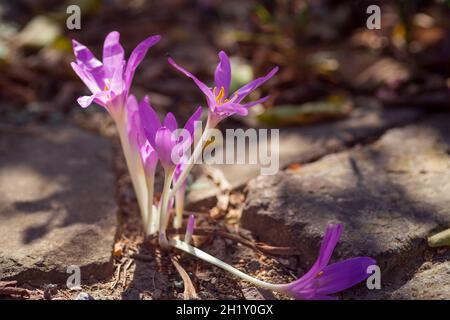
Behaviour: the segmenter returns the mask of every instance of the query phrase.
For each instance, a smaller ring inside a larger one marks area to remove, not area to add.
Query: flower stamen
[[[218,94],[217,95],[215,94],[217,87],[214,87],[213,92],[214,96],[216,97],[216,101],[218,105],[222,104],[222,100],[225,96],[225,90],[223,86],[222,86]],[[226,103],[226,100],[225,101]]]

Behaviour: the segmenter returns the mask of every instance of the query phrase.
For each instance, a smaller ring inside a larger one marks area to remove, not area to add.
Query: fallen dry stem
[[[181,265],[176,257],[172,257],[171,260],[182,279],[184,284],[184,290],[183,297],[184,295],[184,300],[194,300],[198,299],[198,296],[194,286],[188,274],[185,270]]]

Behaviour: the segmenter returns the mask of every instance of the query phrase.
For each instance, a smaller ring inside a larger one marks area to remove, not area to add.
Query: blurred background
[[[84,126],[102,130],[107,134],[112,127],[110,119],[100,107],[83,110],[76,105],[76,97],[86,94],[87,90],[68,65],[73,59],[70,39],[76,39],[89,47],[100,58],[104,38],[112,29],[121,32],[121,41],[128,54],[144,38],[153,34],[162,34],[162,41],[151,49],[137,71],[132,91],[139,97],[149,94],[155,108],[164,111],[172,111],[182,118],[186,118],[196,105],[205,102],[198,89],[186,78],[172,69],[166,62],[167,53],[207,83],[212,81],[218,50],[224,50],[231,56],[233,67],[233,88],[238,87],[253,78],[264,74],[274,65],[280,65],[280,73],[258,94],[270,94],[272,98],[266,105],[254,108],[252,117],[229,121],[245,121],[248,126],[290,126],[346,117],[359,107],[358,98],[362,96],[385,107],[403,106],[436,109],[448,108],[450,101],[450,2],[442,0],[352,1],[325,0],[321,1],[287,0],[266,1],[174,0],[167,1],[121,0],[71,0],[66,2],[53,0],[0,1],[0,119],[3,124],[22,124],[30,122],[60,122],[68,119]],[[67,6],[76,3],[81,9],[81,30],[68,30],[66,26]],[[370,30],[365,26],[369,15],[366,10],[372,3],[381,7],[381,30]]]

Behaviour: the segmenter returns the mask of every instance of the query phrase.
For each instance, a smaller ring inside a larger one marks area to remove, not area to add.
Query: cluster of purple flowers
[[[121,143],[140,209],[144,231],[147,235],[158,233],[160,245],[165,248],[177,248],[222,268],[256,285],[286,294],[298,299],[330,299],[330,295],[348,288],[368,278],[367,268],[376,263],[373,259],[366,257],[359,257],[328,265],[342,231],[342,225],[330,225],[327,230],[316,262],[308,273],[294,282],[287,284],[271,284],[252,277],[189,244],[194,230],[195,220],[192,215],[189,219],[184,241],[167,238],[166,231],[171,218],[170,211],[175,200],[176,214],[172,221],[175,228],[181,228],[186,183],[186,179],[195,161],[201,154],[210,130],[227,117],[235,114],[243,116],[248,115],[248,109],[267,100],[267,96],[252,102],[242,102],[248,95],[275,75],[279,67],[274,68],[266,75],[256,79],[232,93],[229,92],[231,80],[231,67],[229,58],[225,52],[219,52],[219,62],[215,71],[213,88],[208,86],[191,73],[180,66],[171,58],[167,60],[174,68],[193,80],[206,97],[208,114],[205,128],[199,141],[194,141],[194,129],[196,121],[201,121],[202,107],[196,109],[181,130],[174,115],[170,113],[161,121],[146,96],[140,102],[129,92],[135,71],[150,47],[159,42],[160,36],[151,36],[140,43],[132,52],[127,62],[124,56],[124,50],[119,41],[120,36],[118,32],[112,32],[105,38],[102,61],[98,60],[87,47],[74,40],[73,47],[76,60],[70,64],[74,70],[91,92],[91,95],[78,98],[78,102],[84,109],[93,103],[103,106],[110,113],[117,127]],[[153,191],[154,177],[159,162],[165,172],[165,181],[161,199],[158,204],[153,203]]]

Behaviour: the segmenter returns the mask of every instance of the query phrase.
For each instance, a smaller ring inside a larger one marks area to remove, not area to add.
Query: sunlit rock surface
[[[421,258],[426,245],[426,238],[436,230],[450,225],[450,126],[450,115],[436,115],[417,124],[389,130],[373,144],[330,155],[310,164],[272,176],[261,176],[251,181],[248,186],[248,195],[241,222],[243,227],[251,230],[262,240],[272,244],[296,246],[305,264],[312,263],[316,257],[323,233],[328,223],[344,223],[344,232],[334,257],[349,257],[357,255],[367,255],[375,257],[384,275],[395,274]]]
[[[112,168],[112,149],[109,141],[71,126],[49,126],[29,127],[0,132],[0,279],[8,278],[21,281],[40,282],[46,281],[63,282],[70,276],[66,272],[68,266],[77,264],[81,269],[81,278],[91,277],[102,278],[109,276],[112,271],[111,251],[116,225],[115,180]]]

